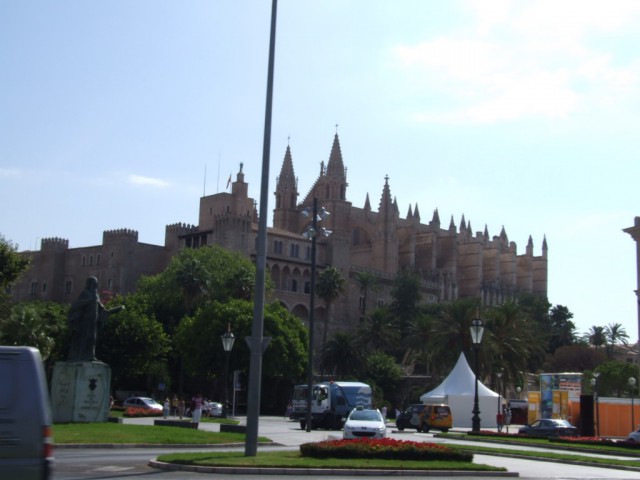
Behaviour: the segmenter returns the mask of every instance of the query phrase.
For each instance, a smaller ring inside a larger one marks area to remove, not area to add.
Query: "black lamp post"
[[[225,401],[223,407],[223,416],[227,418],[228,406],[228,383],[229,361],[230,354],[235,340],[234,336],[230,329],[230,324],[229,322],[227,332],[221,336],[223,347],[226,355],[225,378],[224,388],[225,390]]]
[[[303,234],[304,237],[311,240],[311,273],[309,295],[310,293],[309,308],[309,336],[308,359],[308,384],[307,407],[305,424],[307,433],[311,431],[312,420],[313,380],[314,325],[316,270],[316,258],[318,227],[317,223],[321,220],[326,219],[329,214],[323,207],[319,214],[318,207],[318,200],[314,197],[311,211],[307,208],[302,211],[303,215],[307,216],[311,215],[312,219],[311,223]],[[332,232],[323,228],[320,233],[328,236]]]
[[[479,314],[479,309],[476,309],[476,318],[473,320],[470,328],[472,341],[475,353],[475,388],[473,413],[472,422],[472,432],[478,433],[480,430],[481,421],[479,416],[480,412],[479,408],[478,389],[478,372],[479,368],[478,359],[478,352],[484,330],[484,326]]]
[[[634,391],[636,383],[636,379],[633,377],[628,378],[628,383],[630,387],[631,403],[631,431],[635,431],[634,405]]]
[[[501,369],[496,373],[497,379],[498,400],[497,409],[497,419],[500,418],[501,412],[501,378],[503,374],[503,370]],[[498,431],[500,431],[502,427],[501,426],[500,422],[498,422]],[[502,416],[502,422],[504,422],[504,418]]]

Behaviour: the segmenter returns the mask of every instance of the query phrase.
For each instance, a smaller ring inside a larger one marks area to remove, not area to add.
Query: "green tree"
[[[420,289],[421,285],[420,277],[415,273],[409,270],[404,270],[398,273],[394,281],[391,291],[392,301],[391,308],[396,316],[397,328],[401,331],[407,331],[415,321],[419,311],[419,306],[421,299]]]
[[[359,287],[362,294],[361,316],[364,317],[366,316],[366,310],[368,298],[368,292],[377,290],[378,286],[378,278],[369,272],[365,271],[362,271],[355,274],[354,278]]]
[[[591,346],[592,344],[597,350],[603,346],[607,347],[606,346],[607,342],[607,337],[605,331],[605,327],[599,326],[592,326],[589,330],[585,335],[585,336]]]
[[[216,379],[221,377],[225,372],[226,355],[222,346],[221,337],[229,325],[236,339],[243,339],[251,335],[253,318],[253,303],[245,300],[235,299],[226,302],[211,302],[201,308],[191,317],[185,317],[179,327],[176,336],[176,345],[182,356],[187,373],[202,378]],[[264,376],[273,378],[280,377],[296,380],[303,378],[306,366],[308,336],[305,329],[299,319],[291,314],[277,301],[265,306],[264,319],[264,336],[272,338],[264,353],[262,371]],[[230,361],[232,369],[248,372],[250,353],[245,342],[236,340],[230,356]]]
[[[507,301],[502,304],[485,311],[485,331],[481,348],[484,366],[482,371],[486,373],[491,372],[494,384],[498,384],[496,374],[499,370],[503,372],[502,382],[506,384],[511,383],[519,376],[519,372],[526,371],[529,358],[534,354],[544,355],[546,343],[544,338],[537,336],[537,331],[530,322],[527,322],[523,312],[518,303],[514,301]]]
[[[357,334],[363,343],[372,349],[389,353],[398,346],[401,334],[395,327],[393,318],[388,309],[383,307],[377,309],[367,316],[363,318],[361,323],[358,327]]]
[[[614,360],[600,364],[595,370],[599,372],[598,383],[598,394],[603,397],[610,396],[622,397],[627,395],[629,391],[628,379],[631,377],[638,379],[639,370],[637,366],[627,362],[619,361]]]
[[[579,345],[569,345],[557,348],[553,354],[549,354],[546,359],[544,365],[544,370],[551,372],[581,372],[594,369],[605,360],[605,356],[603,352],[592,348],[587,345]]]
[[[147,307],[135,293],[125,298],[116,297],[110,304],[124,304],[126,308],[116,315],[111,315],[97,337],[96,346],[96,356],[111,367],[113,389],[128,388],[140,388],[143,384],[149,392],[160,382],[169,384],[170,380],[167,367],[167,355],[170,349],[170,339],[159,322],[147,313]]]
[[[434,356],[438,359],[438,364],[434,366],[434,374],[443,375],[447,374],[458,359],[460,353],[464,352],[467,359],[473,358],[470,330],[471,322],[475,318],[478,307],[478,298],[464,298],[452,302],[443,306],[441,315],[435,318],[433,333],[430,345],[434,352]]]
[[[11,304],[7,290],[16,279],[28,268],[29,262],[26,258],[18,254],[16,246],[0,234],[0,319],[6,318],[9,314]]]
[[[571,313],[567,307],[561,305],[557,305],[552,307],[549,315],[551,324],[551,335],[549,341],[548,352],[553,353],[559,347],[575,344],[576,340],[576,326],[571,320],[573,317],[573,313]]]
[[[64,306],[50,302],[24,302],[13,305],[8,316],[0,319],[0,345],[30,346],[37,348],[45,361],[56,354],[56,343],[63,343],[66,330],[66,315]]]
[[[613,357],[615,346],[619,344],[626,345],[628,344],[628,339],[629,337],[624,328],[620,323],[611,323],[604,328],[604,332],[606,339],[606,348],[607,356],[610,360]]]
[[[334,301],[338,299],[343,292],[345,287],[345,281],[342,275],[338,269],[334,267],[327,267],[318,277],[318,281],[316,287],[316,293],[319,298],[323,299],[327,308],[326,314],[324,318],[322,349],[325,345],[327,340],[328,327],[331,315],[331,307]]]
[[[364,376],[366,383],[377,385],[382,391],[383,397],[385,393],[388,395],[396,389],[400,381],[403,374],[402,368],[397,364],[393,356],[380,352],[373,351],[366,358]]]
[[[325,345],[321,352],[321,357],[320,366],[322,370],[330,373],[336,379],[360,378],[364,371],[365,361],[362,345],[358,337],[349,333],[343,332],[337,332]]]

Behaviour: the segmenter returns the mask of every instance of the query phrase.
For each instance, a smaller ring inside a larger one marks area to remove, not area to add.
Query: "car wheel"
[[[300,426],[301,430],[305,430],[306,428],[306,421],[304,420],[300,420]]]
[[[422,432],[422,426],[418,425],[416,428],[417,432]]]
[[[397,427],[399,431],[403,431],[404,429],[404,427],[399,425],[397,425]]]
[[[440,430],[444,433],[446,433],[450,430],[447,428],[443,428]]]
[[[422,431],[425,433],[428,433],[430,429],[429,425],[425,425],[422,427]]]

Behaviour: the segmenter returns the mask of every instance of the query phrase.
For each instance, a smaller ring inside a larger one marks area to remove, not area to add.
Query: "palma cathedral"
[[[430,303],[446,302],[465,297],[478,297],[483,305],[496,305],[523,292],[547,296],[547,243],[543,236],[540,255],[534,255],[534,243],[530,236],[523,253],[518,254],[516,244],[509,241],[504,226],[500,234],[490,238],[488,230],[472,232],[471,223],[462,216],[458,225],[451,219],[443,224],[436,209],[429,220],[422,220],[417,204],[401,217],[397,202],[392,196],[388,177],[382,178],[377,204],[372,205],[368,193],[363,205],[355,206],[347,198],[347,171],[342,156],[339,137],[336,132],[327,162],[322,162],[319,174],[304,198],[299,191],[291,149],[288,145],[276,180],[272,227],[268,227],[266,270],[274,286],[273,297],[305,323],[309,316],[311,265],[311,243],[305,233],[310,221],[301,212],[312,208],[314,200],[331,215],[320,222],[331,235],[316,237],[316,273],[330,266],[337,268],[345,280],[345,291],[332,305],[329,332],[355,328],[363,313],[391,301],[391,286],[398,273],[407,270],[414,272],[421,280],[422,301]],[[48,300],[71,303],[83,288],[87,276],[97,276],[104,295],[134,292],[137,278],[163,271],[172,257],[182,249],[217,244],[255,260],[258,231],[257,202],[251,197],[241,164],[229,191],[200,197],[198,225],[179,224],[166,225],[164,246],[139,243],[137,230],[127,228],[104,231],[102,245],[70,248],[67,238],[42,238],[40,250],[20,252],[31,259],[31,267],[11,289],[14,300]],[[367,272],[376,279],[377,288],[365,295],[356,278],[359,272]],[[325,302],[316,300],[314,318],[321,320],[327,315]]]

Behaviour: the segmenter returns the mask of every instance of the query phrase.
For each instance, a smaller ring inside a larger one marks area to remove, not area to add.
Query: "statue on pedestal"
[[[98,361],[95,355],[95,348],[98,325],[103,325],[107,320],[109,315],[120,311],[124,309],[124,305],[108,309],[101,303],[98,288],[98,281],[96,277],[89,277],[86,281],[86,286],[77,299],[72,305],[69,312],[68,319],[71,335],[69,353],[68,351],[67,361],[74,362],[86,362]]]

